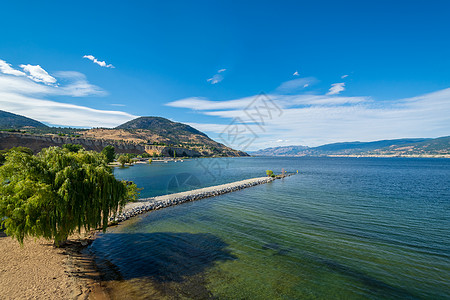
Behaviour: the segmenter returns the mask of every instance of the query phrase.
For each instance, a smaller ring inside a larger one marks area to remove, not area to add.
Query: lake
[[[156,163],[115,169],[115,177],[133,181],[142,188],[141,197],[148,197],[264,176],[267,168],[279,174],[282,169],[299,174],[266,184],[141,215],[112,228],[95,240],[88,249],[94,255],[109,290],[116,299],[356,299],[391,299],[396,298],[419,299],[450,299],[450,159],[392,158],[307,158],[254,157],[250,158],[207,158],[188,160],[182,162]]]

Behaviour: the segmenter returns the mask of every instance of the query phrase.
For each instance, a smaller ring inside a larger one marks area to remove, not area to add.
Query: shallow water
[[[294,171],[299,170],[299,174],[274,182],[227,194],[148,213],[110,229],[90,246],[115,298],[222,299],[331,299],[370,298],[450,299],[450,160],[443,159],[353,158],[231,158],[227,159],[202,159],[164,164],[141,165],[115,171],[116,177],[134,181],[143,188],[142,196],[146,197],[235,181],[265,175],[265,169]]]

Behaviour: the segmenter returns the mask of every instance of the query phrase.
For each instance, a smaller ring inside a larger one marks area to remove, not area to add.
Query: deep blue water
[[[134,181],[143,189],[142,198],[262,176],[268,168],[277,173],[283,169],[300,174],[266,184],[223,195],[148,213],[110,229],[89,248],[96,256],[100,268],[106,272],[108,284],[115,298],[198,299],[387,299],[450,299],[450,159],[368,158],[216,158],[191,160],[182,162],[156,163],[115,170],[115,177]]]

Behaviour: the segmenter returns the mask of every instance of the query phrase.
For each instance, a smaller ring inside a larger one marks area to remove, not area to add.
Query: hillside
[[[407,139],[384,140],[371,142],[348,142],[328,144],[316,147],[296,146],[288,146],[269,148],[250,153],[255,156],[436,156],[441,157],[450,156],[450,137],[440,137],[442,138],[430,139],[421,138]]]
[[[40,128],[44,128],[49,127],[42,123],[27,117],[0,110],[0,129],[20,129],[30,127]]]
[[[188,125],[182,123],[174,122],[164,118],[160,117],[140,117],[133,120],[127,122],[121,125],[116,127],[115,129],[124,129],[128,130],[139,129],[144,129],[149,130],[157,134],[169,136],[167,135],[174,135],[197,134],[205,136],[207,135],[194,128]]]
[[[256,156],[296,156],[300,153],[304,152],[306,150],[310,148],[306,146],[284,146],[282,147],[272,147],[259,150],[254,152],[250,152],[251,155]]]
[[[195,151],[199,153],[203,156],[248,156],[245,152],[234,150],[210,139],[207,135],[188,125],[171,121],[167,119],[159,117],[140,117],[123,124],[113,129],[93,129],[85,131],[79,133],[82,137],[116,141],[124,141],[137,144],[158,145],[183,148]]]
[[[175,155],[182,156],[248,156],[245,152],[234,150],[210,139],[207,135],[188,125],[171,121],[160,117],[141,117],[125,123],[113,129],[100,128],[92,129],[82,129],[49,127],[37,121],[17,115],[6,113],[0,116],[0,124],[6,124],[2,129],[12,130],[21,129],[21,133],[5,133],[0,136],[0,149],[4,149],[19,146],[29,147],[36,152],[45,147],[62,145],[66,143],[74,143],[83,145],[87,149],[97,151],[107,145],[112,145],[120,152],[140,153],[145,152],[158,155],[171,156]],[[10,122],[11,118],[16,122]]]

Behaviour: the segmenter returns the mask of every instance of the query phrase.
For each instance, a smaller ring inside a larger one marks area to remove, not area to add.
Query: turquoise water
[[[90,246],[90,251],[95,254],[99,266],[105,273],[105,281],[114,297],[120,299],[267,299],[450,299],[450,160],[443,159],[355,158],[232,158],[228,159],[204,159],[164,164],[141,165],[115,171],[116,177],[134,181],[144,189],[142,193],[144,197],[218,184],[265,175],[265,169],[294,171],[299,170],[299,174],[267,184],[223,195],[148,213],[110,229]]]

